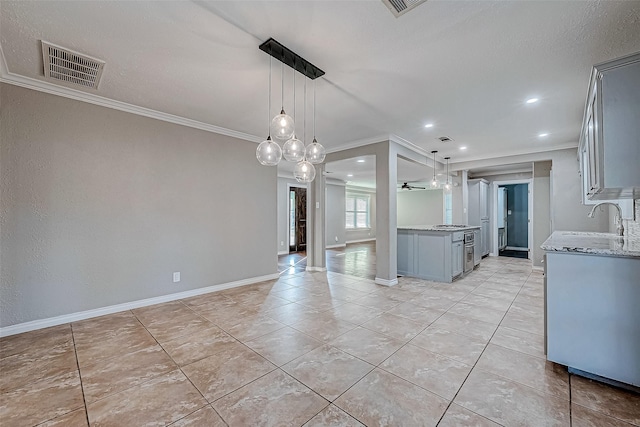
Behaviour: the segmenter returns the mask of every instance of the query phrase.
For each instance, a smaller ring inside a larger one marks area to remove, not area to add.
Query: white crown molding
[[[8,336],[35,330],[82,320],[147,306],[163,303],[227,289],[238,287],[270,280],[276,280],[281,276],[277,273],[260,276],[192,290],[176,293],[120,304],[79,312],[54,317],[32,321],[0,328],[0,337]]]
[[[398,144],[420,155],[422,155],[428,158],[432,158],[434,156],[430,153],[415,144],[405,139],[393,134],[389,135],[389,140]]]
[[[240,139],[256,143],[260,143],[263,138],[237,131],[162,112],[155,110],[123,102],[110,99],[97,95],[66,87],[61,86],[48,82],[32,78],[19,75],[9,72],[4,55],[0,46],[0,82],[22,87],[75,100],[155,119],[184,126]]]
[[[327,154],[337,152],[343,151],[349,149],[355,148],[387,141],[390,139],[390,135],[386,134],[385,135],[381,135],[348,142],[338,147],[332,148],[326,150]]]
[[[463,164],[471,162],[490,160],[495,160],[495,164],[505,164],[500,160],[511,157],[533,155],[544,153],[550,153],[561,150],[577,148],[579,143],[575,142],[576,143],[567,143],[549,148],[544,149],[544,148],[530,150],[524,149],[510,152],[503,156],[480,156],[465,158],[455,162],[450,162],[450,167],[455,167],[456,164]],[[519,160],[518,163],[522,162],[527,160]],[[457,169],[455,171],[465,169]]]

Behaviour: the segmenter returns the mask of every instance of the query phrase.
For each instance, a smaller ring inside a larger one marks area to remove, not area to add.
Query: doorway
[[[497,212],[498,240],[499,244],[498,251],[499,256],[503,256],[519,258],[529,258],[529,185],[526,183],[515,184],[499,185],[498,190],[498,208]]]
[[[306,231],[307,193],[306,188],[294,187],[289,187],[289,252],[292,253],[306,251]]]

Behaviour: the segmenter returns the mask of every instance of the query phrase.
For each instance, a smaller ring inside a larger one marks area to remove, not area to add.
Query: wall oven
[[[470,232],[465,232],[464,237],[464,274],[466,274],[474,269],[474,235],[473,231]]]

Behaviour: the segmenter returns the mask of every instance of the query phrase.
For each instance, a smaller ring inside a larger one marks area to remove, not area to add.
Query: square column
[[[397,275],[397,160],[398,156],[396,144],[388,141],[376,153],[376,243],[376,272],[375,283],[387,286],[392,286],[398,284]]]
[[[325,216],[326,202],[325,204],[326,179],[324,175],[325,168],[325,164],[315,164],[316,176],[313,182],[307,184],[307,258],[307,271],[326,271],[325,224]]]

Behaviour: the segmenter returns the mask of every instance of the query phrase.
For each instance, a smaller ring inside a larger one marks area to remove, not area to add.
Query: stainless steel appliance
[[[464,233],[464,275],[473,270],[474,266],[474,235],[473,231]]]

